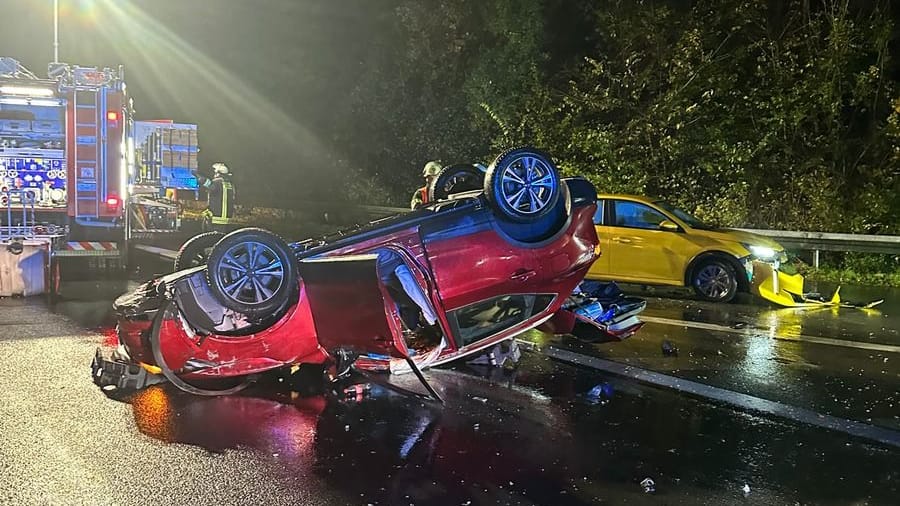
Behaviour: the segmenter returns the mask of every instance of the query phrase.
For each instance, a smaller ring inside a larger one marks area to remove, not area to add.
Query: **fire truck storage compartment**
[[[192,171],[198,168],[198,156],[199,152],[197,126],[193,124],[176,123],[161,120],[157,121],[135,121],[135,138],[139,153],[141,182],[151,183],[165,189],[189,190],[198,191],[198,182]]]
[[[47,149],[62,150],[64,146],[64,130],[65,108],[62,101],[53,99],[29,100],[10,98],[0,101],[0,154],[9,154],[2,152],[11,149],[43,150]]]
[[[64,128],[65,110],[64,102],[57,99],[44,98],[40,99],[6,98],[0,102],[0,207],[22,205],[20,193],[9,190],[22,189],[34,200],[29,202],[36,208],[64,207],[66,203],[67,181],[64,150],[65,138]]]
[[[0,207],[4,207],[9,204],[16,206],[23,204],[17,200],[16,193],[9,190],[18,188],[22,190],[32,192],[35,208],[66,207],[66,185],[67,179],[64,158],[13,157],[0,155]]]
[[[19,296],[29,296],[44,293],[46,286],[47,259],[49,243],[45,241],[25,240],[22,244],[22,251],[17,254],[13,253],[11,248],[7,247],[9,243],[0,243],[0,297]]]

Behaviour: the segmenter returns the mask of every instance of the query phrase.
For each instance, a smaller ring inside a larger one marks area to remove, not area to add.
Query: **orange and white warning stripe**
[[[113,242],[80,241],[75,242],[67,242],[65,249],[67,250],[82,251],[112,251],[117,250],[117,243]]]

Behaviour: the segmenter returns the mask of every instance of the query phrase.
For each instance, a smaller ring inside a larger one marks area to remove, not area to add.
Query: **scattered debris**
[[[473,396],[472,395],[472,399],[486,404],[488,401],[488,399],[483,397]]]
[[[500,343],[490,348],[488,352],[481,354],[466,363],[472,365],[488,365],[494,367],[503,367],[508,363],[511,365],[517,364],[521,357],[521,352],[517,341],[513,340]]]
[[[604,404],[608,403],[614,392],[614,387],[609,383],[604,382],[596,385],[589,391],[585,394],[585,398],[592,404]]]
[[[371,391],[371,384],[367,383],[362,383],[349,386],[343,390],[343,400],[350,401],[361,402],[364,398],[368,397]]]
[[[667,340],[663,340],[661,346],[662,354],[665,356],[678,356],[678,349],[671,341]]]
[[[840,296],[840,286],[829,299],[820,293],[803,291],[804,279],[801,274],[789,275],[776,269],[772,265],[754,261],[754,289],[756,293],[765,299],[783,306],[797,308],[813,308],[830,307],[853,308],[868,310],[884,302],[884,298],[865,303],[858,303],[842,300]]]
[[[748,497],[751,491],[751,490],[748,484],[745,483],[742,488],[741,490],[743,494],[744,497]]]
[[[650,494],[655,493],[656,489],[654,480],[649,477],[647,477],[639,483],[643,489],[644,493]]]

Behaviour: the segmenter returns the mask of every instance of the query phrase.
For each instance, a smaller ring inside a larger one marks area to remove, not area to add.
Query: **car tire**
[[[206,264],[212,249],[216,243],[224,237],[224,233],[213,231],[199,234],[193,237],[184,243],[179,250],[174,263],[174,271],[178,271]]]
[[[536,221],[553,210],[560,198],[561,182],[557,167],[548,155],[532,147],[522,147],[507,151],[499,156],[489,167],[485,179],[484,190],[487,200],[501,217],[517,223],[528,223]]]
[[[279,236],[260,228],[245,228],[230,233],[222,238],[213,248],[207,263],[207,276],[212,294],[227,308],[253,318],[266,317],[282,312],[295,289],[298,280],[297,263],[292,250]]]
[[[704,300],[714,302],[730,302],[735,296],[738,290],[737,276],[733,267],[726,261],[719,259],[710,259],[702,262],[694,268],[691,278],[691,285],[697,295]]]
[[[450,195],[463,192],[475,190],[480,190],[484,188],[484,174],[478,168],[471,164],[455,164],[444,168],[438,174],[429,186],[428,190],[429,198],[429,202],[433,202],[447,199]]]

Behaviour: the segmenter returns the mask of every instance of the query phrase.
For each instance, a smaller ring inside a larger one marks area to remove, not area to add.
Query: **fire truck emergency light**
[[[107,119],[110,121],[117,121],[118,117],[118,116],[117,112],[113,111],[109,111],[107,114]]]
[[[114,196],[110,196],[106,199],[106,203],[109,208],[117,207],[119,203],[119,201],[118,197]]]
[[[52,97],[54,94],[54,90],[47,88],[17,86],[9,86],[0,86],[0,93],[5,94],[25,96],[44,97]]]

